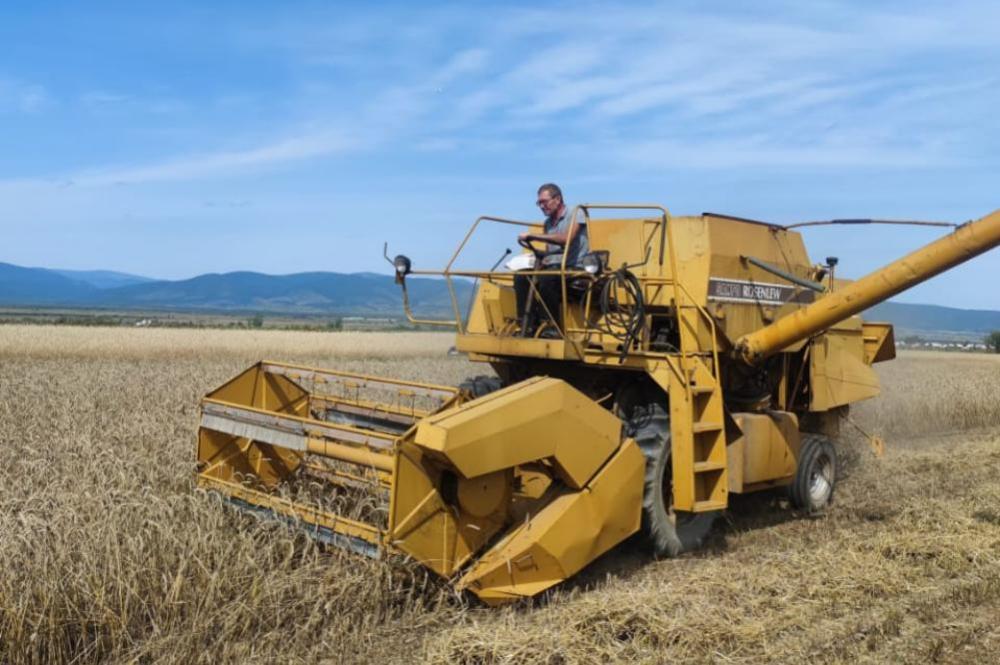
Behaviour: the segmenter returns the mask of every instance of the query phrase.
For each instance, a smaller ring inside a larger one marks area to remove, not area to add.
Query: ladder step
[[[726,509],[727,505],[725,501],[695,501],[692,512],[705,512]]]
[[[715,392],[715,387],[708,385],[703,385],[701,386],[692,386],[691,390],[693,395],[700,395],[711,394]]]
[[[700,473],[720,470],[724,469],[726,465],[724,462],[708,461],[701,462],[695,462],[693,466],[695,473]]]
[[[698,422],[693,424],[693,432],[696,434],[707,432],[720,431],[722,430],[722,424],[713,422]]]

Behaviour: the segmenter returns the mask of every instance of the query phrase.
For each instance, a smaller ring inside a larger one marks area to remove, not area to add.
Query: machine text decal
[[[710,278],[708,296],[710,300],[729,302],[754,303],[769,305],[782,305],[788,302],[806,303],[814,301],[814,293],[809,290],[787,285],[732,279]]]

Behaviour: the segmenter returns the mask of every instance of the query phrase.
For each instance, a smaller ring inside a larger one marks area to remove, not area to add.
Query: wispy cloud
[[[895,147],[873,141],[871,136],[849,134],[822,138],[808,142],[775,143],[769,135],[759,135],[736,138],[692,140],[684,139],[662,139],[622,142],[608,149],[619,162],[646,169],[676,169],[680,166],[688,170],[739,170],[759,168],[851,168],[863,163],[866,168],[924,168],[931,165],[941,167],[951,165],[938,147],[929,142],[914,146]]]
[[[261,143],[148,159],[131,166],[94,166],[57,177],[83,187],[196,178],[244,172],[321,157],[368,150],[446,152],[477,144],[515,145],[543,137],[550,151],[577,150],[620,160],[619,167],[656,162],[657,146],[697,155],[700,166],[735,164],[798,167],[805,165],[892,165],[904,169],[926,163],[929,147],[935,159],[958,163],[973,131],[962,112],[954,113],[952,96],[971,94],[996,99],[995,74],[984,77],[981,72],[1000,57],[1000,10],[975,3],[906,5],[863,11],[836,3],[812,3],[808,11],[792,2],[771,2],[729,13],[651,3],[624,8],[593,3],[584,12],[557,8],[488,8],[469,6],[453,11],[411,12],[384,8],[367,13],[320,15],[241,33],[240,47],[263,57],[280,58],[296,73],[296,85],[274,100],[249,90],[245,93],[271,107],[271,117],[287,116],[287,125],[256,134],[283,137]],[[79,97],[85,108],[152,105],[141,94],[97,88]],[[35,101],[22,89],[22,108],[39,107],[45,91]],[[932,127],[939,140],[924,136]],[[221,95],[241,97],[239,89]]]
[[[80,101],[85,107],[94,108],[98,108],[111,105],[119,105],[130,101],[134,98],[130,95],[102,90],[95,90],[84,93],[80,97]]]
[[[221,174],[230,174],[236,171],[257,167],[270,166],[348,151],[357,146],[354,141],[336,132],[325,132],[320,134],[308,134],[249,149],[198,154],[143,166],[92,170],[80,172],[69,178],[75,185],[83,186],[119,185],[188,179]]]
[[[12,179],[0,182],[8,191],[47,188],[87,188],[181,181],[214,176],[226,176],[329,155],[345,153],[359,147],[359,142],[338,132],[329,131],[320,133],[310,133],[242,150],[197,153],[145,164],[103,167],[58,174],[46,178]]]
[[[85,111],[95,114],[105,114],[162,115],[176,113],[187,110],[189,105],[180,99],[158,96],[151,96],[144,94],[116,92],[107,90],[91,90],[80,95],[78,99],[79,103]]]
[[[29,114],[38,112],[53,104],[54,100],[46,89],[40,85],[0,79],[0,113],[7,112],[15,112]]]

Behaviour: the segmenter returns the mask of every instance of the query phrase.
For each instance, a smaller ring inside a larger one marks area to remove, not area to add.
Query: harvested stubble
[[[191,487],[197,397],[263,356],[386,375],[453,383],[484,368],[447,356],[450,335],[354,334],[4,327],[0,329],[0,446],[6,460],[0,476],[0,662],[453,662],[466,663],[895,661],[983,662],[1000,647],[1000,520],[1000,365],[995,357],[911,354],[880,368],[887,394],[858,412],[859,425],[886,434],[891,449],[878,463],[855,442],[855,463],[826,516],[793,516],[776,497],[754,497],[736,504],[704,551],[676,560],[650,561],[634,547],[620,548],[577,579],[534,604],[495,611],[465,603],[421,571],[399,562],[377,562],[318,547],[285,526],[236,514]]]

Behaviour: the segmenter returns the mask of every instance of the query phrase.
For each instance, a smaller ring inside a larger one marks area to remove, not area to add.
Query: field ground
[[[323,550],[286,527],[226,511],[215,498],[192,489],[193,449],[199,396],[263,357],[449,384],[484,369],[446,354],[453,338],[440,333],[384,334],[2,326],[0,338],[0,571],[0,662],[408,662],[505,663],[646,662],[985,662],[1000,646],[1000,356],[912,353],[879,367],[886,395],[854,411],[859,426],[885,435],[889,452],[877,461],[854,436],[844,442],[846,470],[833,507],[818,518],[792,514],[777,496],[755,496],[733,506],[703,551],[674,560],[651,561],[631,543],[611,553],[582,575],[534,604],[492,611],[466,602],[415,568]]]
[[[56,325],[118,327],[213,328],[255,328],[293,330],[356,330],[377,331],[412,330],[419,328],[410,324],[401,316],[380,315],[376,313],[357,315],[341,313],[296,315],[281,313],[203,311],[72,308],[62,307],[32,307],[0,306],[0,324]]]

